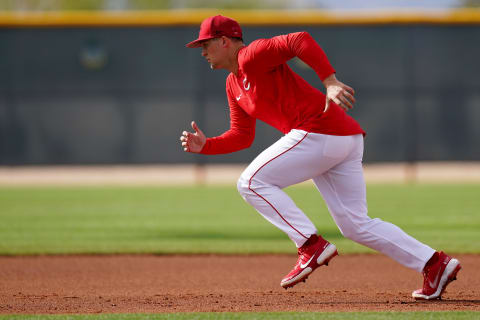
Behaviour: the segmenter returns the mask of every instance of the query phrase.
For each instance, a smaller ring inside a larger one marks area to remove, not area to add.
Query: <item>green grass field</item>
[[[295,253],[295,249],[290,240],[241,199],[234,187],[163,187],[155,188],[100,187],[90,188],[0,188],[0,255],[39,254],[106,253],[154,253],[158,254],[181,253]],[[373,185],[368,188],[368,198],[370,215],[396,224],[413,236],[435,248],[454,253],[480,253],[480,208],[479,185]],[[332,220],[320,195],[313,186],[290,187],[287,191],[314,222],[323,236],[337,245],[342,253],[372,252],[370,250],[343,238]]]
[[[316,319],[329,320],[419,320],[474,320],[480,317],[479,312],[380,312],[323,313],[301,312],[303,313],[283,312],[285,313],[187,313],[165,314],[113,314],[91,315],[12,315],[4,316],[0,315],[0,320],[100,320],[203,320],[312,320]]]
[[[95,188],[0,188],[0,255],[104,253],[154,253],[159,254],[182,253],[214,253],[235,254],[258,253],[295,253],[295,248],[286,236],[271,225],[242,200],[234,187],[161,187],[156,188],[122,187],[99,187]],[[456,253],[480,253],[480,208],[479,185],[373,185],[368,187],[368,196],[370,215],[396,224],[415,237],[433,247]],[[480,319],[479,312],[453,312],[446,312],[275,313],[184,313],[143,315],[137,314],[64,315],[0,315],[0,319],[70,320],[153,319],[334,319]],[[286,190],[316,224],[321,234],[336,244],[342,254],[372,251],[343,238],[330,217],[322,199],[313,186],[298,186]]]

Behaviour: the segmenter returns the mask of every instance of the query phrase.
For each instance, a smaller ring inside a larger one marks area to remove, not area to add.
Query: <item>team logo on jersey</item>
[[[246,75],[243,81],[243,86],[246,91],[248,91],[250,88],[250,83],[249,81],[247,85],[246,82],[247,84],[247,78]]]

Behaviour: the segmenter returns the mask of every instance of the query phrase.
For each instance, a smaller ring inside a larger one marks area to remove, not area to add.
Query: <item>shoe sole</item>
[[[416,300],[429,300],[440,299],[446,288],[448,284],[456,279],[457,274],[461,269],[461,265],[457,259],[451,259],[447,265],[441,278],[439,282],[439,285],[437,289],[433,294],[428,296],[420,294],[413,292],[412,295]]]
[[[316,267],[312,268],[313,267],[307,267],[299,274],[295,277],[285,282],[281,282],[281,286],[285,289],[291,288],[300,282],[305,282],[310,274],[317,268],[323,265],[328,266],[329,261],[339,254],[338,253],[336,246],[332,244],[329,244],[322,253],[318,256],[316,261],[317,263]]]

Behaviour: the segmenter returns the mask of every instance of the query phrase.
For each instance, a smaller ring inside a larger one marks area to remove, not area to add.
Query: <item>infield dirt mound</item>
[[[442,301],[417,302],[410,297],[412,291],[422,285],[421,275],[398,264],[386,257],[379,255],[348,255],[336,257],[328,267],[320,267],[306,282],[286,291],[279,286],[280,278],[290,270],[296,259],[294,255],[224,256],[207,255],[195,256],[121,256],[48,256],[26,257],[0,257],[0,313],[17,313],[28,314],[51,313],[138,313],[220,311],[359,311],[372,310],[385,311],[454,310],[480,310],[480,296],[479,255],[457,255],[463,266],[457,281],[449,285]]]

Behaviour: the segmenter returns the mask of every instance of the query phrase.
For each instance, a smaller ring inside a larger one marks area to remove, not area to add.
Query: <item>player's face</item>
[[[215,38],[213,39],[207,40],[203,42],[201,47],[202,49],[202,56],[209,62],[211,69],[215,69],[224,68],[225,61],[226,57],[226,51],[224,46],[222,45],[224,41],[222,38]]]

